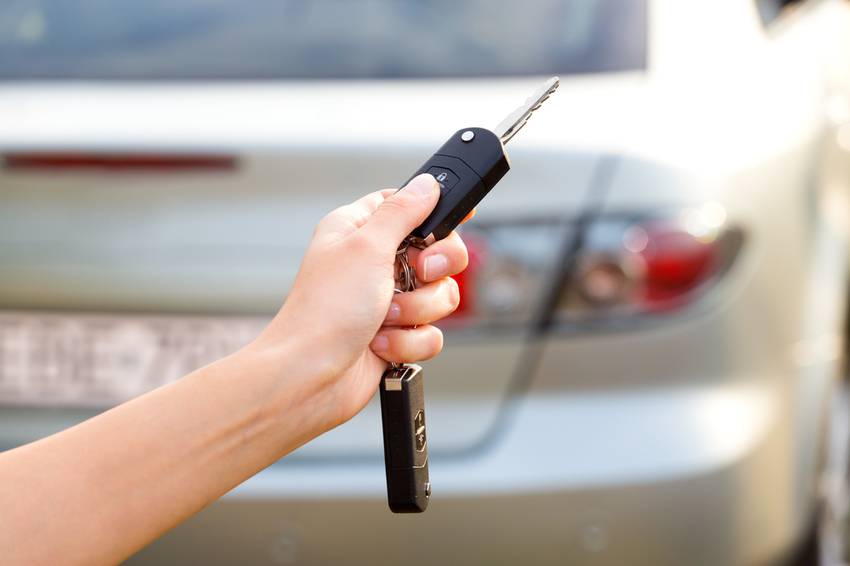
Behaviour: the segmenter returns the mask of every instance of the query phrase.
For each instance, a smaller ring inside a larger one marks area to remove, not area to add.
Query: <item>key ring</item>
[[[399,246],[396,252],[395,277],[398,286],[393,290],[397,293],[412,291],[416,289],[416,277],[415,268],[411,266],[408,255],[408,251],[411,246],[420,250],[425,248],[426,244],[420,239],[408,235]]]
[[[396,251],[395,272],[395,279],[398,286],[393,290],[397,293],[408,292],[415,289],[415,269],[410,264],[408,254],[409,244],[405,239]]]
[[[395,279],[398,285],[394,289],[395,293],[409,292],[416,289],[416,274],[415,269],[410,263],[408,251],[411,246],[420,249],[424,249],[427,245],[421,240],[412,236],[408,236],[399,246],[396,252],[395,271]],[[393,369],[401,369],[405,364],[391,362],[389,366]]]

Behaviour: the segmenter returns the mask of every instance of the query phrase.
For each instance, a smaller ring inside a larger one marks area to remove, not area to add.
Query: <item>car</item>
[[[470,268],[458,277],[462,306],[445,324],[446,351],[425,366],[432,502],[423,515],[401,517],[387,510],[379,411],[373,403],[357,417],[274,464],[132,558],[129,564],[777,564],[838,564],[844,557],[847,415],[843,384],[848,333],[848,222],[850,187],[850,4],[844,0],[679,2],[672,0],[546,0],[493,3],[478,0],[415,2],[304,0],[272,3],[100,0],[15,0],[0,6],[0,448],[7,449],[58,431],[237,349],[258,333],[285,298],[315,223],[330,210],[371,190],[399,185],[458,128],[495,125],[548,75],[560,74],[561,88],[508,146],[512,169],[462,231],[471,253]]]

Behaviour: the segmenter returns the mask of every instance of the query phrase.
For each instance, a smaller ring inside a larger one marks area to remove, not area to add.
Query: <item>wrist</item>
[[[256,392],[258,403],[258,418],[269,423],[271,427],[285,437],[279,440],[295,448],[335,426],[332,414],[333,405],[330,400],[331,385],[335,382],[339,372],[320,356],[315,355],[323,349],[315,342],[291,332],[277,332],[270,328],[254,341],[234,355],[236,367],[243,367]]]

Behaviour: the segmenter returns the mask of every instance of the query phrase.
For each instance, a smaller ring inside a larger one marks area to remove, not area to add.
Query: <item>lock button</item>
[[[427,442],[425,426],[424,410],[419,410],[414,419],[414,427],[416,447],[416,451],[422,452],[425,448]]]
[[[441,191],[441,195],[445,195],[450,192],[452,188],[456,185],[459,180],[459,177],[449,169],[435,166],[428,169],[427,173],[432,174],[439,184]]]

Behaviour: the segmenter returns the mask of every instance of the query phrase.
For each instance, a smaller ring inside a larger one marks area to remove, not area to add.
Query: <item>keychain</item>
[[[425,511],[430,497],[430,485],[428,471],[427,436],[425,430],[423,374],[420,366],[413,364],[400,364],[392,363],[382,376],[380,384],[380,392],[388,498],[390,509],[395,513]],[[409,236],[396,251],[396,279],[398,286],[394,292],[409,292],[416,288],[415,270],[410,264],[408,253],[410,246],[425,247]]]
[[[511,168],[503,146],[525,125],[533,112],[559,87],[559,79],[554,77],[549,79],[520,106],[492,131],[482,128],[466,128],[455,133],[411,178],[423,173],[432,174],[440,185],[441,196],[430,216],[403,241],[396,253],[396,292],[412,292],[416,286],[415,270],[410,264],[407,252],[411,246],[421,249],[449,235]],[[422,368],[418,365],[392,363],[381,377],[380,392],[388,499],[390,509],[395,513],[422,512],[427,508],[431,493],[428,468],[428,457]]]

